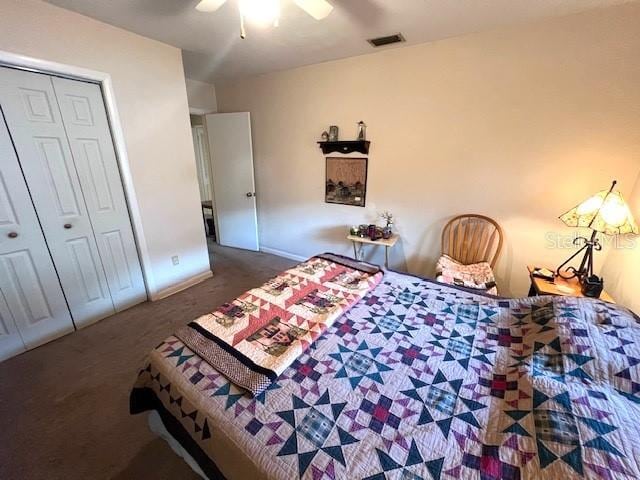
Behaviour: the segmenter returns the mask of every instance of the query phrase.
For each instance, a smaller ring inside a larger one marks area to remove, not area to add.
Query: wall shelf
[[[346,141],[324,142],[317,142],[322,150],[323,154],[336,153],[342,153],[344,154],[358,152],[356,153],[368,154],[369,151],[370,141],[362,140],[356,140],[354,141]]]

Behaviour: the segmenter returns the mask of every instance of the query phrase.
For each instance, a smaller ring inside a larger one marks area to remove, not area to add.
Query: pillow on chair
[[[494,275],[490,265],[486,262],[482,262],[474,264],[465,265],[444,254],[437,262],[436,271],[436,280],[443,283],[475,289],[482,290],[490,294],[497,295],[497,289]]]

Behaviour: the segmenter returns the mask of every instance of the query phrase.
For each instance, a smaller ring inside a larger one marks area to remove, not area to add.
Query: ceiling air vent
[[[367,40],[373,47],[379,47],[386,46],[391,44],[398,43],[406,41],[401,33],[391,35],[382,37],[380,37]]]

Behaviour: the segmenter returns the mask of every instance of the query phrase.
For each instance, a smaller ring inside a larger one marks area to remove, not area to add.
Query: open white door
[[[213,191],[216,216],[216,226],[218,238],[221,245],[257,251],[259,247],[258,240],[256,204],[250,118],[249,112],[210,114],[205,116],[211,158]]]

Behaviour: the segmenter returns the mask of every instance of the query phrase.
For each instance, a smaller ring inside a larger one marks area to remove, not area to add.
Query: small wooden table
[[[533,275],[533,272],[536,267],[527,265],[531,282],[529,296],[546,295],[585,297],[581,291],[581,286],[577,278],[567,280],[557,276],[553,282]],[[616,301],[604,290],[600,296],[601,300],[612,303]]]
[[[347,239],[353,242],[354,255],[357,260],[363,260],[363,252],[365,244],[372,245],[379,245],[385,247],[385,268],[388,269],[389,253],[389,249],[397,243],[399,236],[394,233],[390,238],[386,239],[381,238],[377,240],[372,240],[368,237],[362,237],[355,235],[348,235]]]

